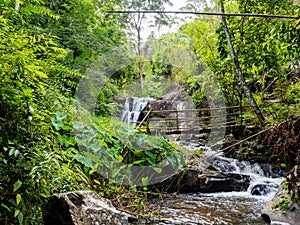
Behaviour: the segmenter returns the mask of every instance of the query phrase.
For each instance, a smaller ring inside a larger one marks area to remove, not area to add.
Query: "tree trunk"
[[[259,121],[262,127],[265,123],[265,119],[257,105],[257,104],[249,89],[247,85],[241,69],[238,57],[234,49],[231,39],[225,16],[222,16],[222,21],[226,35],[228,43],[229,48],[232,58],[235,68],[237,74],[241,84],[242,88],[245,93],[245,94],[249,101],[251,106]],[[225,13],[224,7],[223,0],[221,0],[221,9],[222,13]]]
[[[142,67],[141,54],[142,56],[141,49],[141,23],[143,18],[143,14],[142,17],[140,13],[138,15],[138,22],[137,31],[138,45],[137,47],[139,59],[138,60],[138,66],[140,81],[141,92],[143,92],[144,87],[143,86],[143,80]]]
[[[141,37],[140,30],[138,30],[138,55],[139,57],[138,62],[138,66],[140,81],[141,92],[143,92],[144,87],[143,86],[143,78],[142,67],[141,54],[142,56],[141,51]]]

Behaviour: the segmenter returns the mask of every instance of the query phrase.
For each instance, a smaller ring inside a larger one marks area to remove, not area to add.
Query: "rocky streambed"
[[[283,171],[278,168],[274,168],[269,165],[260,165],[256,163],[252,164],[246,161],[239,161],[209,152],[212,156],[206,155],[206,163],[203,159],[199,161],[199,167],[190,167],[187,173],[183,176],[181,185],[177,194],[172,194],[160,199],[153,200],[151,205],[154,211],[159,207],[159,215],[153,220],[153,224],[246,224],[252,225],[267,224],[265,220],[261,217],[262,210],[265,204],[274,196],[283,180]]]
[[[241,225],[283,224],[297,225],[299,209],[297,207],[295,212],[289,213],[284,213],[272,210],[273,201],[269,202],[279,189],[281,183],[284,179],[282,170],[266,165],[253,164],[246,161],[240,161],[222,156],[208,151],[206,155],[202,156],[197,167],[194,162],[186,171],[182,171],[167,178],[160,183],[150,186],[149,189],[153,188],[170,192],[162,198],[152,199],[150,203],[150,208],[153,213],[153,217],[149,220],[139,220],[131,215],[122,212],[113,207],[109,201],[100,197],[96,193],[90,192],[68,193],[54,196],[50,202],[48,209],[44,214],[45,224],[69,225],[120,224],[156,224],[161,225],[165,224],[182,225],[222,224]],[[264,214],[262,218],[262,211]]]

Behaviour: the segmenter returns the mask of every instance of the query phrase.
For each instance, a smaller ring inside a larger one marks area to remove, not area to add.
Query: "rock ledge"
[[[132,224],[129,222],[137,222],[137,219],[132,217],[131,215],[127,214],[116,209],[109,200],[103,198],[94,192],[84,191],[80,191],[76,192],[72,192],[60,194],[53,195],[50,199],[43,213],[44,225],[100,225],[104,224],[117,225]]]

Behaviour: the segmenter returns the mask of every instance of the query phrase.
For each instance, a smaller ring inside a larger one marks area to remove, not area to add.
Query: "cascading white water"
[[[236,173],[245,175],[249,176],[250,180],[250,184],[246,192],[241,194],[258,195],[263,196],[266,198],[274,197],[273,196],[278,189],[279,185],[283,182],[284,178],[281,176],[283,171],[279,171],[279,174],[273,175],[271,171],[268,173],[257,163],[252,164],[247,161],[239,161],[236,159],[229,158],[222,156],[217,156],[212,163],[219,168],[224,172],[231,173]]]
[[[205,147],[206,151],[205,158],[211,163],[225,173],[239,173],[250,177],[250,183],[248,189],[240,192],[235,191],[231,192],[203,193],[178,194],[165,198],[160,201],[155,201],[154,205],[160,207],[160,219],[153,224],[164,225],[169,224],[201,225],[206,224],[211,225],[226,224],[231,225],[235,224],[252,225],[266,225],[260,216],[261,210],[267,201],[274,196],[284,178],[280,177],[281,173],[277,173],[276,177],[272,176],[271,171],[269,175],[263,166],[256,163],[251,163],[247,161],[239,161],[235,159],[224,157],[221,153],[213,152],[210,147]],[[253,190],[258,192],[254,194]]]
[[[136,125],[142,112],[145,108],[150,100],[155,100],[151,98],[144,98],[132,97],[128,97],[125,102],[123,112],[122,110],[121,119],[124,122],[132,123],[130,124]]]

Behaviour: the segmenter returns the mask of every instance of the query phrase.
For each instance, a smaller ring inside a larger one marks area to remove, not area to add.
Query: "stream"
[[[283,171],[277,168],[273,168],[266,165],[259,165],[256,163],[252,164],[246,161],[240,161],[231,158],[227,158],[220,154],[218,154],[205,146],[206,152],[203,158],[206,162],[218,168],[224,173],[229,174],[240,174],[250,179],[248,189],[238,192],[234,191],[210,193],[170,194],[162,198],[153,200],[150,204],[151,210],[159,214],[152,219],[152,224],[156,224],[160,225],[167,224],[179,224],[190,225],[199,224],[203,225],[210,224],[255,225],[266,224],[261,217],[261,211],[265,204],[274,196],[283,180]],[[151,99],[128,98],[125,103],[125,106],[121,116],[122,120],[134,124],[141,120],[140,116],[141,112],[146,106]],[[190,143],[186,148],[195,149],[191,146],[199,145],[199,143]],[[281,224],[272,222],[272,224]]]
[[[273,178],[266,175],[262,168],[257,164],[251,164],[245,161],[239,162],[239,160],[222,157],[218,157],[218,163],[223,162],[227,165],[227,172],[233,172],[250,176],[250,185],[246,191],[242,192],[229,192],[207,193],[172,194],[162,199],[152,201],[152,209],[159,208],[159,219],[156,219],[153,224],[183,224],[185,225],[204,224],[202,225],[211,224],[254,225],[266,224],[261,217],[261,211],[266,202],[273,197],[283,179],[282,177]],[[279,223],[271,223],[275,225]]]

